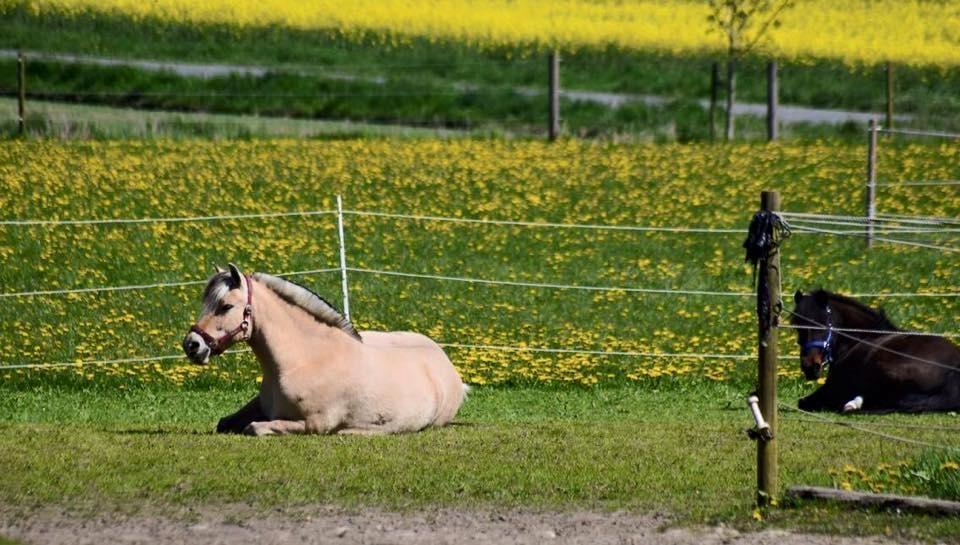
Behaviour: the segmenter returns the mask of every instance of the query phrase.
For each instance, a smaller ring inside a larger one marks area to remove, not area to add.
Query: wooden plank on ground
[[[960,502],[922,497],[906,496],[849,491],[823,487],[801,486],[794,486],[787,489],[787,497],[795,498],[828,500],[845,503],[854,503],[860,506],[869,507],[906,510],[949,515],[960,516]]]

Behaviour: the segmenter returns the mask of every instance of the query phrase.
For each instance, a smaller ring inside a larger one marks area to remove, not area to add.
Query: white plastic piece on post
[[[769,434],[769,425],[765,420],[759,408],[759,397],[755,395],[748,396],[748,404],[756,424],[756,429],[762,437]]]

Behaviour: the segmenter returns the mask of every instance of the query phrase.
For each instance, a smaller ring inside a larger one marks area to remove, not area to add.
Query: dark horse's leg
[[[240,434],[251,422],[258,421],[267,420],[266,416],[262,410],[259,397],[258,395],[236,412],[220,419],[217,425],[216,433],[229,433]]]
[[[798,408],[805,411],[824,411],[822,410],[836,411],[840,410],[848,399],[843,399],[843,388],[839,387],[837,381],[832,381],[828,379],[825,384],[808,396],[799,400],[798,404]]]

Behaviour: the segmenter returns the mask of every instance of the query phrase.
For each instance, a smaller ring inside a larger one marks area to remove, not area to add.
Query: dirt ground
[[[742,533],[728,527],[674,528],[664,515],[641,515],[625,513],[504,511],[496,512],[450,510],[410,513],[398,513],[367,509],[350,510],[326,507],[306,507],[293,510],[265,512],[246,507],[232,507],[225,509],[183,512],[171,515],[125,515],[121,514],[82,516],[51,509],[15,514],[0,509],[0,535],[28,544],[217,544],[309,544],[313,543],[427,545],[456,544],[569,544],[762,545],[825,545],[829,544],[858,545],[890,543],[882,538],[847,537],[843,538],[771,530],[755,533]]]

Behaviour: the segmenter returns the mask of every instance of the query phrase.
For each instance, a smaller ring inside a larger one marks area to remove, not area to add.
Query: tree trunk
[[[734,137],[734,114],[733,109],[735,102],[736,83],[735,66],[735,57],[728,57],[727,68],[727,78],[726,85],[727,89],[726,106],[725,137],[726,141],[732,141]]]

